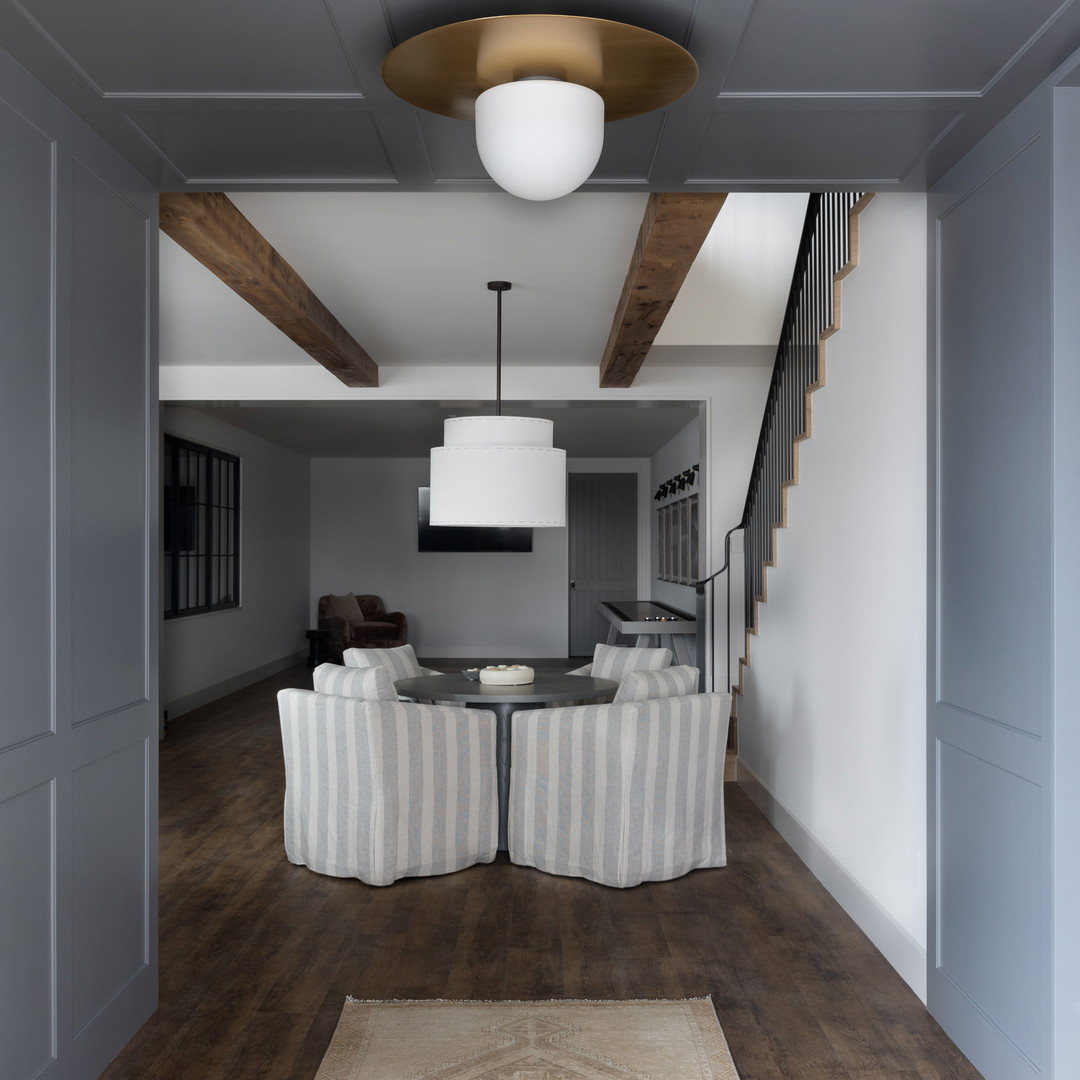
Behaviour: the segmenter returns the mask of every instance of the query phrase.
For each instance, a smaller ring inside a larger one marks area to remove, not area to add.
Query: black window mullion
[[[164,478],[164,548],[167,580],[164,615],[169,618],[239,606],[239,458],[166,434]]]

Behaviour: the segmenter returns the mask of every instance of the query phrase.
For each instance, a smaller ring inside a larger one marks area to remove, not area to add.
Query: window
[[[697,580],[699,575],[698,540],[698,495],[693,494],[658,509],[658,579],[683,584],[691,584]]]
[[[240,458],[166,434],[164,438],[164,516],[163,527],[164,559],[164,613],[165,619],[239,606],[240,568]]]

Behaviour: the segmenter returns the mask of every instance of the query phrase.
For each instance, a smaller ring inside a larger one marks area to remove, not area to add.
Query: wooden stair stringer
[[[788,518],[788,490],[799,483],[800,444],[812,436],[812,394],[826,384],[826,341],[842,327],[842,282],[859,264],[859,216],[873,198],[875,193],[866,193],[849,209],[849,259],[833,276],[833,322],[818,335],[818,378],[804,391],[804,418],[803,433],[795,437],[792,450],[792,478],[781,485],[781,520],[771,525],[773,558],[763,563],[762,588],[761,594],[754,597],[752,624],[746,628],[743,655],[739,658],[737,679],[732,685],[732,717],[736,714],[737,698],[744,693],[744,672],[751,664],[751,639],[758,634],[758,610],[760,605],[768,602],[768,570],[776,566],[779,530],[787,528]]]

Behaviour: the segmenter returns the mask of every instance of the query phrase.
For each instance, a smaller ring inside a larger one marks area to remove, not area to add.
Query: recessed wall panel
[[[176,109],[171,107],[153,111],[131,109],[125,115],[127,120],[189,183],[265,182],[342,181],[392,183],[396,180],[371,115],[364,110],[321,103],[317,109],[255,106],[228,110]]]
[[[771,101],[765,109],[750,103],[740,108],[713,112],[687,178],[691,182],[779,180],[810,183],[817,179],[893,181],[903,178],[954,119],[956,111],[927,112],[922,109],[870,108],[819,111],[798,108],[780,109]]]
[[[5,987],[18,987],[18,993],[4,996],[0,1009],[0,1075],[7,1080],[27,1080],[38,1075],[52,1057],[54,961],[52,945],[53,900],[52,894],[54,837],[52,784],[47,782],[0,802],[0,849],[4,854],[4,870],[0,875],[0,949]]]
[[[1041,706],[1048,660],[1049,569],[1046,556],[1049,525],[1049,432],[1051,424],[1050,356],[1045,337],[1048,297],[1044,284],[1045,206],[1038,197],[1041,143],[1035,142],[988,178],[939,222],[939,304],[941,313],[939,411],[947,421],[941,425],[938,474],[938,692],[943,702],[1031,734],[1040,734],[1046,715]]]
[[[187,0],[182,4],[127,3],[123,7],[123,19],[103,18],[100,6],[80,0],[21,0],[20,5],[32,18],[41,32],[105,93],[170,94],[236,94],[280,91],[284,85],[293,93],[358,93],[358,88],[330,16],[323,3],[296,3],[291,0],[261,0],[256,15],[248,5],[221,3],[217,0]]]
[[[71,398],[70,501],[71,588],[66,641],[70,655],[73,722],[77,723],[144,699],[146,694],[147,428],[145,217],[94,175],[77,164],[73,168],[71,326],[69,365]]]
[[[947,743],[938,742],[938,785],[950,798],[942,801],[937,826],[938,925],[941,929],[935,962],[943,974],[978,1005],[1022,1055],[1037,1063],[1041,1055],[1042,1020],[1048,1002],[1029,988],[1048,985],[1040,975],[1043,936],[1040,874],[1043,856],[1038,838],[1042,831],[1041,789],[1029,781]],[[1009,979],[998,977],[1008,971]]]
[[[1030,40],[1061,5],[1059,0],[1028,0],[1024,3],[987,3],[983,0],[907,0],[903,3],[866,3],[862,0],[757,0],[740,40],[739,48],[724,85],[725,92],[784,91],[794,93],[903,93],[932,87],[936,91],[979,93]],[[822,24],[830,28],[827,34],[821,33]]]
[[[18,632],[6,634],[0,656],[0,750],[51,730],[51,481],[52,429],[49,423],[52,367],[51,303],[52,294],[51,193],[53,172],[51,140],[6,105],[0,102],[0,237],[0,324],[3,328],[3,360],[0,364],[0,459],[8,464],[0,473],[0,603],[5,611],[19,611]]]
[[[72,775],[72,817],[73,1021],[76,1032],[86,1025],[147,963],[148,911],[147,818],[147,747],[141,740],[77,770]]]

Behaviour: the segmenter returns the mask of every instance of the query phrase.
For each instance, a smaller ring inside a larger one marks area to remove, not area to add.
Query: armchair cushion
[[[673,666],[657,670],[631,671],[624,676],[614,697],[613,703],[628,701],[683,696],[693,694],[697,689],[699,678],[699,669],[691,666]]]
[[[646,880],[668,880],[698,868],[726,865],[723,777],[731,695],[712,693],[610,704],[518,711],[512,719],[508,844],[510,861],[555,874],[582,877],[611,886],[628,887]]]
[[[449,873],[495,857],[498,835],[495,758],[496,718],[490,711],[356,699],[288,688],[278,694],[286,778],[284,834],[287,859],[316,872],[339,877],[355,877],[371,885],[387,885],[402,877]]]
[[[421,676],[426,673],[419,664],[412,646],[407,644],[394,648],[350,648],[343,653],[344,666],[355,668],[364,668],[380,665],[387,669],[392,680],[396,680]]]
[[[351,592],[344,596],[328,595],[327,600],[330,613],[335,617],[343,619],[350,625],[363,622],[365,617],[356,596]]]
[[[670,649],[662,648],[645,648],[614,646],[603,644],[596,644],[590,673],[592,677],[616,680],[621,680],[628,672],[638,670],[657,670],[671,665],[672,653]]]
[[[341,666],[325,662],[313,670],[313,683],[315,692],[340,696],[361,698],[365,700],[398,700],[393,681],[387,668],[381,664],[361,668]]]

